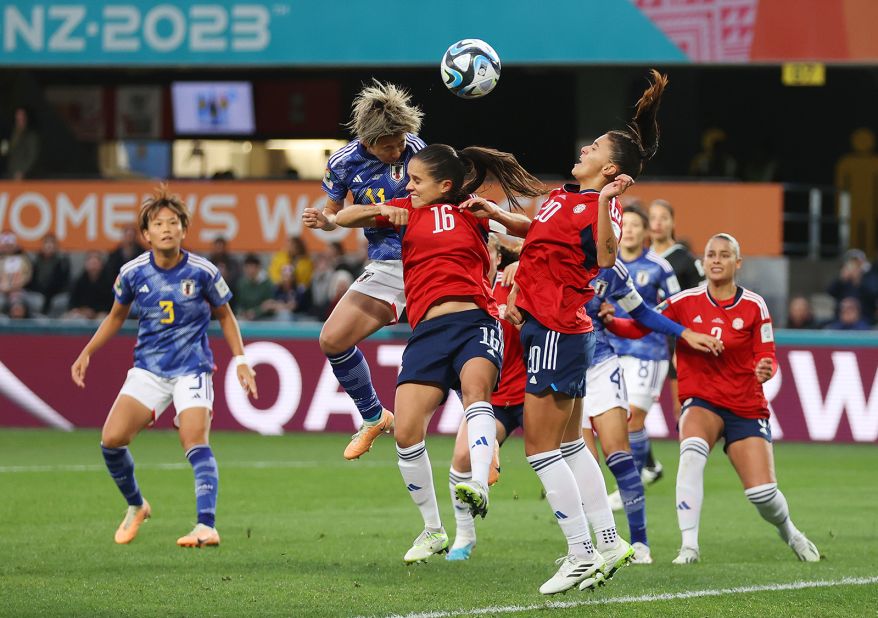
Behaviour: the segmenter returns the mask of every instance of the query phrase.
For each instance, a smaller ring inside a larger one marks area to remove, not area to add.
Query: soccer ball
[[[470,99],[482,97],[492,91],[499,80],[501,65],[499,57],[492,47],[482,40],[476,39],[465,39],[455,43],[448,48],[441,63],[441,71],[445,85],[454,94],[461,98]]]

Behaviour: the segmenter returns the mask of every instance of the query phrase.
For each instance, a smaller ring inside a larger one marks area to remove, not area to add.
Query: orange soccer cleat
[[[394,423],[394,415],[389,411],[383,408],[381,418],[375,424],[363,424],[357,433],[353,435],[351,440],[344,452],[344,458],[348,460],[353,460],[358,458],[370,450],[376,438],[383,432],[388,434],[393,431]]]
[[[142,506],[129,506],[124,519],[123,520],[116,531],[114,539],[117,544],[128,544],[136,537],[140,526],[143,522],[151,516],[151,508],[148,502],[144,498]]]
[[[177,545],[181,547],[193,547],[200,548],[206,546],[218,546],[220,543],[220,537],[216,529],[200,523],[199,522],[191,532],[177,540]]]

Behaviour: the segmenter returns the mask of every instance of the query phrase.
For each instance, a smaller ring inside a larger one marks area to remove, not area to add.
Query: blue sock
[[[640,473],[645,465],[650,448],[650,444],[646,429],[645,428],[634,432],[629,432],[629,439],[631,451],[638,473]]]
[[[606,463],[616,479],[629,525],[630,539],[631,543],[639,542],[648,545],[646,529],[646,517],[644,489],[640,476],[637,470],[631,453],[624,451],[618,451],[606,457]]]
[[[195,489],[198,523],[211,527],[215,527],[215,518],[218,487],[218,473],[217,464],[209,445],[197,445],[186,451],[186,456],[193,468],[195,477]]]
[[[127,447],[113,448],[108,448],[101,445],[102,453],[109,472],[130,506],[139,506],[143,505],[143,499],[134,475],[134,460]]]
[[[377,421],[381,416],[383,407],[372,384],[370,370],[361,351],[355,346],[338,355],[334,356],[328,356],[334,374],[345,391],[353,400],[364,421]]]

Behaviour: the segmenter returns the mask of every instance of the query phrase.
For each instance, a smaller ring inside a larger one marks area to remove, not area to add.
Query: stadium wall
[[[227,347],[217,332],[212,335],[211,343],[216,355],[214,428],[224,430],[248,430],[270,435],[286,432],[353,432],[360,422],[352,402],[340,388],[317,342],[318,325],[297,326],[265,324],[244,326],[247,353],[258,373],[259,401],[248,401],[240,389]],[[826,332],[777,331],[779,372],[765,387],[772,409],[772,431],[776,440],[875,443],[878,439],[878,334]],[[4,327],[0,334],[0,427],[54,426],[60,428],[100,427],[131,365],[136,333],[129,327],[92,358],[84,391],[73,386],[68,369],[91,334],[92,327],[53,327],[25,325]],[[360,346],[369,361],[379,396],[390,406],[405,340],[404,329],[382,331]],[[651,436],[661,438],[677,437],[668,388],[646,422]],[[430,432],[455,433],[463,413],[455,394],[434,416],[430,425]],[[157,427],[171,428],[171,412],[158,419]]]

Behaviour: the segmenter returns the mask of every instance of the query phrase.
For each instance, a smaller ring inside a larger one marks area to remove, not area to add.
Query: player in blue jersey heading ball
[[[108,470],[128,503],[128,510],[115,535],[115,542],[125,545],[134,539],[141,525],[151,514],[150,505],[142,496],[134,474],[134,462],[127,446],[141,430],[153,424],[172,401],[176,411],[174,423],[187,458],[194,470],[197,513],[197,524],[192,531],[177,540],[178,545],[188,547],[219,545],[220,538],[215,528],[215,518],[218,482],[217,464],[208,442],[214,393],[211,376],[215,368],[207,337],[207,330],[212,313],[217,319],[234,357],[238,380],[245,391],[257,399],[256,376],[246,361],[238,323],[228,303],[232,294],[217,268],[207,260],[181,249],[189,224],[189,215],[182,201],[162,186],[141,207],[138,219],[140,230],[152,249],[123,265],[114,285],[115,302],[110,312],[72,366],[71,373],[74,383],[83,388],[91,356],[117,333],[124,323],[134,301],[139,306],[139,331],[134,353],[134,364],[105,422],[101,437],[101,448]]]

